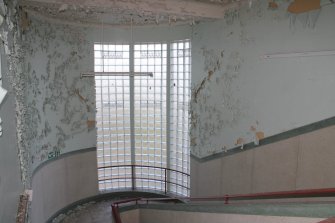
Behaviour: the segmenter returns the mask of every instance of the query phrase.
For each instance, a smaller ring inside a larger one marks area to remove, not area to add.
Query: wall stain
[[[197,99],[199,95],[199,94],[204,87],[205,87],[205,82],[206,84],[207,77],[205,77],[197,87],[192,91],[192,95],[193,99],[195,102],[196,103],[197,103]]]
[[[245,144],[245,139],[241,137],[240,137],[236,140],[235,145],[241,145]]]
[[[234,81],[238,76],[242,61],[243,61],[238,52],[231,52],[227,54],[224,50],[203,49],[204,69],[206,75],[199,84],[192,89],[192,95],[190,108],[191,120],[191,131],[190,135],[191,141],[191,150],[193,154],[199,157],[215,153],[218,151],[222,151],[223,145],[216,144],[210,139],[213,137],[221,133],[223,128],[234,125],[242,114],[239,103],[239,100],[232,95],[234,88]]]
[[[96,121],[94,120],[87,120],[86,124],[87,122],[87,127],[89,131],[95,128],[96,124]]]
[[[294,0],[289,6],[287,10],[288,12],[298,14],[298,13],[302,13],[315,10],[319,10],[321,8],[320,4],[320,0],[311,0],[307,1],[301,0]]]
[[[275,1],[271,1],[269,2],[268,3],[268,9],[273,10],[279,9],[278,8],[279,6],[278,5]]]
[[[257,132],[256,133],[256,137],[259,141],[260,140],[265,138],[265,136],[264,132],[260,131],[259,131]]]

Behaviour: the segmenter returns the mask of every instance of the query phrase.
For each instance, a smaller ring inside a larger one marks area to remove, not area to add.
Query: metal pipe
[[[264,59],[283,58],[298,57],[303,57],[320,56],[331,56],[335,55],[335,50],[328,50],[324,51],[315,51],[301,52],[283,53],[266,54],[261,57]]]
[[[112,213],[115,223],[122,223],[122,220],[121,219],[119,210],[117,204],[113,204],[111,205],[112,209]]]
[[[131,178],[132,182],[132,190],[135,191],[135,187],[136,177],[135,168],[133,164],[131,170],[132,176],[132,180]]]
[[[167,183],[168,185],[167,180],[167,169],[166,168],[164,169],[165,173],[165,194],[167,194]]]
[[[148,76],[153,77],[153,73],[151,72],[90,72],[86,73],[81,73],[81,78],[87,77],[104,76],[133,76],[131,77],[138,76]]]
[[[320,197],[335,196],[335,188],[327,188],[323,189],[312,189],[300,190],[290,191],[268,192],[263,193],[245,194],[240,194],[230,195],[207,197],[192,197],[184,198],[185,200],[194,201],[223,201],[227,204],[228,204],[230,200],[245,200],[268,199],[289,198],[293,198],[314,197]]]

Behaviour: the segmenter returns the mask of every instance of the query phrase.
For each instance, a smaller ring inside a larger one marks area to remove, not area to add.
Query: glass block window
[[[189,39],[172,43],[137,43],[133,45],[125,44],[115,44],[95,43],[94,48],[94,58],[95,72],[100,72],[95,77],[96,90],[97,150],[99,188],[102,192],[116,189],[153,190],[189,196],[189,174],[190,170],[189,163],[189,117],[188,113],[190,96],[191,56],[191,49]]]
[[[170,121],[170,168],[180,171],[181,172],[172,172],[169,179],[175,184],[171,184],[171,191],[177,194],[188,194],[188,192],[190,177],[184,174],[190,172],[190,157],[189,126],[189,103],[191,91],[190,90],[191,65],[190,56],[191,54],[190,41],[181,41],[171,44],[171,51],[170,55],[171,59],[170,65],[171,69],[170,73],[171,85],[170,102],[171,106]]]

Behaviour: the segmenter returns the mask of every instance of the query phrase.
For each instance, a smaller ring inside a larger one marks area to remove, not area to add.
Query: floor
[[[111,203],[116,200],[120,200],[132,198],[137,197],[154,197],[152,198],[167,197],[164,195],[156,192],[150,191],[112,191],[114,192],[104,194],[104,200],[98,199],[101,201],[94,201],[79,205],[67,212],[63,214],[58,215],[57,217],[52,220],[52,223],[108,223],[113,222],[111,211]]]
[[[113,222],[112,218],[111,209],[111,205],[112,201],[111,200],[107,200],[107,201],[96,202],[92,202],[82,205],[77,206],[76,208],[70,211],[65,214],[62,214],[55,218],[52,222],[55,223],[108,223]]]

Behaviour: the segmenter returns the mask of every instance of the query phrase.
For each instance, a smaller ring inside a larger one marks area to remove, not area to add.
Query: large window
[[[141,190],[155,190],[189,196],[189,174],[190,170],[189,157],[189,116],[188,112],[190,95],[190,49],[190,44],[188,40],[171,43],[143,43],[131,45],[127,44],[114,44],[98,43],[94,45],[95,65],[95,71],[97,118],[97,150],[99,185],[100,190],[128,189]]]

